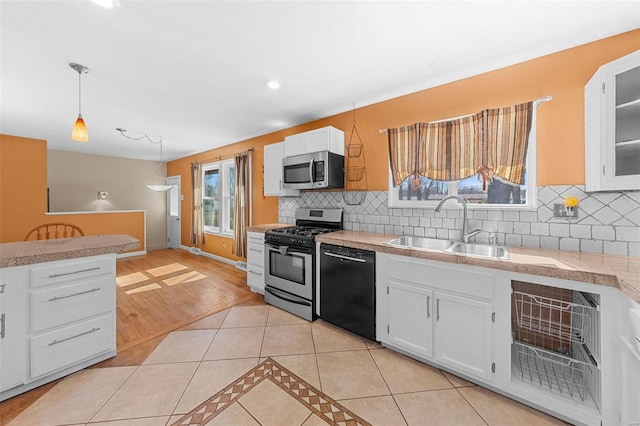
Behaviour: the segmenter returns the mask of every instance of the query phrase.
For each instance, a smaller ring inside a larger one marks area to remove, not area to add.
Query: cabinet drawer
[[[247,258],[247,263],[257,266],[262,267],[264,266],[264,244],[259,244],[261,245],[249,243],[248,245]]]
[[[30,297],[31,319],[31,332],[37,332],[83,319],[90,316],[113,311],[115,307],[115,283],[112,276],[103,276],[75,284],[63,285],[52,287],[48,287],[38,291],[31,291]]]
[[[260,233],[252,232],[248,232],[247,235],[248,243],[251,244],[256,244],[263,245],[264,243],[264,234]]]
[[[261,288],[261,289],[265,287],[264,269],[253,265],[248,265],[247,270],[247,277],[248,285],[252,287]]]
[[[30,283],[32,288],[40,287],[67,282],[80,279],[85,279],[106,274],[110,274],[115,275],[115,256],[100,256],[102,257],[91,258],[80,260],[76,260],[53,262],[30,268]]]
[[[104,316],[36,336],[30,338],[31,355],[30,360],[30,377],[33,378],[53,372],[110,350],[115,350],[114,318],[112,314]]]

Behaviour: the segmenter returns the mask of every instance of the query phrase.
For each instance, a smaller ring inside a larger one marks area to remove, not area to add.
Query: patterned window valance
[[[406,178],[413,175],[417,181],[421,176],[440,181],[454,181],[467,178],[477,173],[485,180],[490,180],[494,175],[517,184],[523,184],[529,135],[531,129],[533,101],[527,103],[500,108],[484,110],[476,114],[456,119],[430,123],[419,123],[401,128],[388,129],[390,164],[394,186],[398,185]]]

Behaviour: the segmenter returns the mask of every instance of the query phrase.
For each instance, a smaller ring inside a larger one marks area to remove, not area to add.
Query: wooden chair
[[[50,223],[44,224],[38,226],[33,229],[25,236],[24,241],[49,239],[66,238],[84,236],[82,229],[75,225],[67,223]]]

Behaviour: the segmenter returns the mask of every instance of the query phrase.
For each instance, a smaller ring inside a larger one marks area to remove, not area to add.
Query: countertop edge
[[[125,252],[140,247],[140,241],[128,235],[120,234],[110,234],[50,240],[31,241],[0,244],[0,268],[28,265],[47,262]]]

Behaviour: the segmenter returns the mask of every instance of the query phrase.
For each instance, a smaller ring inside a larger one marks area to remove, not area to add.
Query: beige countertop
[[[398,236],[392,235],[342,230],[315,237],[317,241],[325,243],[434,260],[485,267],[529,274],[577,281],[615,287],[621,290],[635,301],[640,303],[640,258],[636,257],[619,256],[513,246],[508,247],[511,257],[506,260],[474,257],[463,254],[447,253],[434,250],[419,250],[389,247],[382,244]]]
[[[81,237],[33,241],[6,243],[0,244],[0,267],[7,267],[24,265],[98,255],[125,252],[137,248],[140,244],[139,240],[128,235],[94,235]]]

